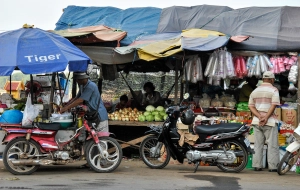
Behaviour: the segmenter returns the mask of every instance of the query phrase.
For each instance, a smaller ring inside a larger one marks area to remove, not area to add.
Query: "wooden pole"
[[[177,59],[176,61],[175,70],[175,91],[174,104],[176,105],[178,102],[178,69],[179,61],[181,61]]]
[[[298,54],[298,77],[297,81],[298,83],[297,88],[298,86],[297,97],[297,101],[299,104],[300,92],[300,81],[299,83],[300,77],[300,64],[299,66],[300,61],[300,57]],[[298,118],[297,122],[300,122],[300,113],[299,115],[300,110],[300,106],[298,103],[297,110],[297,120]],[[297,126],[293,126],[296,127],[297,127]],[[296,124],[298,125],[298,123]]]

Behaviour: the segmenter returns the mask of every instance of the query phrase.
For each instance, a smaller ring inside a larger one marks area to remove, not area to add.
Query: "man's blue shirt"
[[[84,100],[90,111],[92,111],[96,110],[98,105],[99,100],[100,98],[100,104],[98,110],[98,111],[100,118],[101,121],[108,120],[108,114],[106,109],[101,98],[97,85],[93,82],[89,80],[88,80],[87,84],[84,87],[80,86],[80,89],[76,97],[82,98]]]

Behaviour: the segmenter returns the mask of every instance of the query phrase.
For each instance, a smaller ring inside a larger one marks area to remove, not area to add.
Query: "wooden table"
[[[147,127],[151,125],[158,126],[160,126],[164,123],[162,122],[147,122],[131,121],[117,121],[109,120],[108,123],[110,125],[126,126],[142,126]]]
[[[160,126],[164,123],[162,122],[149,122],[129,121],[117,121],[109,120],[108,123],[110,127],[110,132],[115,133],[119,133],[121,134],[117,134],[116,140],[119,142],[122,148],[123,149],[129,147],[139,149],[139,144],[149,135],[146,135],[143,133],[149,129],[147,127],[151,125],[158,126]],[[128,133],[133,134],[136,132],[136,136],[132,138],[124,140],[122,138],[128,137],[129,136],[119,131],[121,127],[123,129],[127,127],[129,131],[125,131]],[[141,127],[139,128],[134,128],[136,127]],[[118,139],[121,138],[122,140]]]

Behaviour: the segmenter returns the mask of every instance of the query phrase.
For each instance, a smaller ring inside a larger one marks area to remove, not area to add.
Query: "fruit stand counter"
[[[147,127],[151,125],[158,126],[160,126],[164,123],[162,122],[147,122],[131,121],[117,121],[109,120],[108,123],[110,125],[126,126],[142,126]]]
[[[138,148],[139,150],[139,145],[147,135],[144,135],[146,131],[150,130],[149,125],[153,125],[160,126],[164,123],[162,122],[148,122],[128,121],[117,121],[109,120],[108,122],[109,126],[109,130],[110,132],[115,134],[116,135],[115,139],[119,142],[123,150],[123,152],[124,156],[131,157],[138,155],[139,153]]]

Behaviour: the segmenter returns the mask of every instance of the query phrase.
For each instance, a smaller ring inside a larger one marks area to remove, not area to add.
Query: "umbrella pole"
[[[60,98],[61,102],[60,100],[60,105],[62,105],[62,100],[63,98],[61,92],[61,90],[60,81],[59,76],[57,71],[57,76],[59,91]]]
[[[62,105],[62,100],[61,91],[60,82],[58,74],[58,73],[57,71],[56,75],[58,83],[58,87],[60,99],[60,104],[58,105]]]
[[[30,90],[31,98],[32,106],[34,104],[33,97],[33,77],[31,73],[30,75]]]
[[[11,81],[12,83],[12,78],[10,74],[10,96],[12,91],[11,89],[12,87]]]
[[[51,85],[50,96],[50,103],[49,107],[48,118],[50,118],[53,108],[53,105],[51,105],[53,101],[54,96],[55,82],[55,73],[52,73]]]
[[[68,85],[70,73],[69,71],[66,84],[64,88],[63,94],[62,98],[63,96],[64,97],[66,90],[66,89]],[[64,98],[60,99],[62,100]]]

